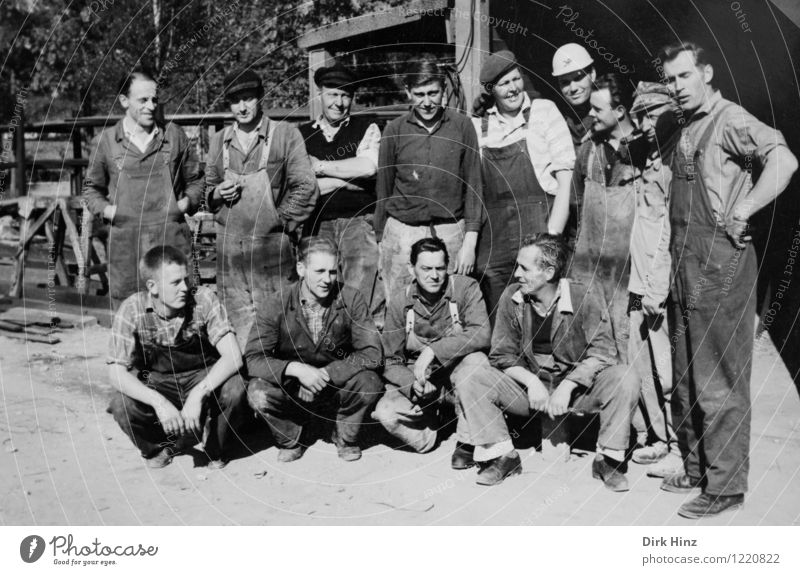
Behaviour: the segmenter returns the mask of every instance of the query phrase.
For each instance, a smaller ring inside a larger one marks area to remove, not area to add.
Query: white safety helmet
[[[585,68],[595,62],[584,47],[576,43],[569,43],[558,48],[554,55],[552,63],[552,75],[556,77],[574,72]]]

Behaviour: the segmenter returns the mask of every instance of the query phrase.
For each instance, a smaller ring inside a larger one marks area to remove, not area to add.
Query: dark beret
[[[519,65],[518,64],[515,56],[511,51],[503,50],[489,56],[483,64],[480,71],[479,80],[481,84],[489,84],[493,83],[500,77]]]
[[[324,87],[337,88],[350,92],[354,92],[356,87],[357,77],[348,68],[337,62],[333,66],[318,68],[314,74],[314,82],[320,88]]]
[[[260,76],[250,69],[240,69],[226,75],[224,81],[224,93],[226,97],[238,92],[246,90],[253,89],[263,92],[263,87]]]

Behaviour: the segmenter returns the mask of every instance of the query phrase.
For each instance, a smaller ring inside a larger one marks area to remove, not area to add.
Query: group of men
[[[553,71],[566,105],[564,114],[551,102],[525,94],[522,69],[510,51],[487,56],[480,78],[492,103],[481,120],[448,109],[445,78],[435,61],[415,62],[402,80],[412,109],[383,128],[350,112],[358,78],[339,63],[316,71],[322,115],[299,128],[267,118],[261,110],[262,80],[251,70],[228,74],[224,92],[235,121],[211,139],[204,175],[181,129],[156,123],[157,83],[144,71],[131,72],[119,88],[125,118],[101,135],[90,162],[85,193],[90,209],[109,223],[110,294],[116,307],[108,361],[116,394],[109,409],[152,468],[167,465],[185,442],[203,442],[212,466],[223,467],[234,455],[242,422],[253,411],[267,423],[283,463],[300,458],[316,435],[328,433],[343,461],[359,460],[364,428],[375,422],[405,447],[421,453],[435,449],[444,429],[455,428],[454,469],[478,468],[477,484],[493,486],[522,471],[506,416],[540,417],[554,443],[571,415],[600,414],[593,476],[613,491],[626,491],[628,458],[645,465],[668,492],[702,492],[679,509],[683,517],[707,517],[741,505],[747,487],[755,259],[746,221],[785,189],[798,164],[780,135],[715,90],[713,68],[702,48],[689,42],[664,48],[664,78],[636,86],[614,74],[597,75],[591,56],[579,45],[567,44],[554,53]],[[217,291],[188,285],[190,238],[183,216],[202,208],[217,215]],[[761,171],[753,183],[746,158]]]

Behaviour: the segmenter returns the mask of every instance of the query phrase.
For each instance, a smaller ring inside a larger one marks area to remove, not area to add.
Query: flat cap
[[[337,61],[333,66],[318,68],[314,74],[314,81],[318,88],[326,87],[342,89],[349,92],[355,91],[357,79],[356,75],[349,69]]]
[[[630,112],[634,114],[650,109],[659,107],[668,104],[672,103],[672,97],[667,86],[661,83],[640,81],[635,91],[633,103]]]
[[[227,74],[224,79],[224,93],[226,97],[244,90],[255,89],[263,93],[263,87],[261,79],[257,73],[250,69],[240,69]]]
[[[481,68],[479,78],[480,83],[485,84],[489,84],[494,82],[500,77],[519,65],[514,54],[508,50],[503,50],[496,53],[492,54],[486,59]]]

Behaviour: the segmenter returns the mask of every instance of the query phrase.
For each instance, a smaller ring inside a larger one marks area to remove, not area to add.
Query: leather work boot
[[[737,509],[742,507],[744,500],[744,494],[724,496],[726,495],[714,495],[704,493],[688,502],[684,503],[679,509],[678,514],[682,517],[693,519],[697,519],[716,516],[725,511]]]
[[[148,468],[155,469],[159,469],[165,467],[171,463],[174,456],[175,451],[172,446],[166,446],[154,456],[145,460],[145,463]]]
[[[628,491],[629,487],[625,472],[627,468],[626,464],[615,461],[602,455],[598,455],[594,460],[592,466],[592,474],[593,478],[602,480],[607,489],[617,492]]]
[[[695,489],[703,487],[701,486],[702,481],[703,480],[691,477],[685,473],[683,472],[666,477],[662,482],[660,489],[674,493],[688,493]]]
[[[279,448],[279,451],[277,457],[278,462],[284,463],[288,463],[296,460],[302,457],[305,451],[305,446],[299,445],[293,448]]]
[[[490,486],[502,483],[504,479],[513,475],[520,474],[522,470],[520,457],[515,450],[509,453],[492,460],[478,473],[476,484],[481,485]]]
[[[456,447],[451,458],[451,467],[455,470],[464,470],[472,467],[476,465],[476,463],[473,458],[474,452],[474,446],[465,443],[457,442]]]

